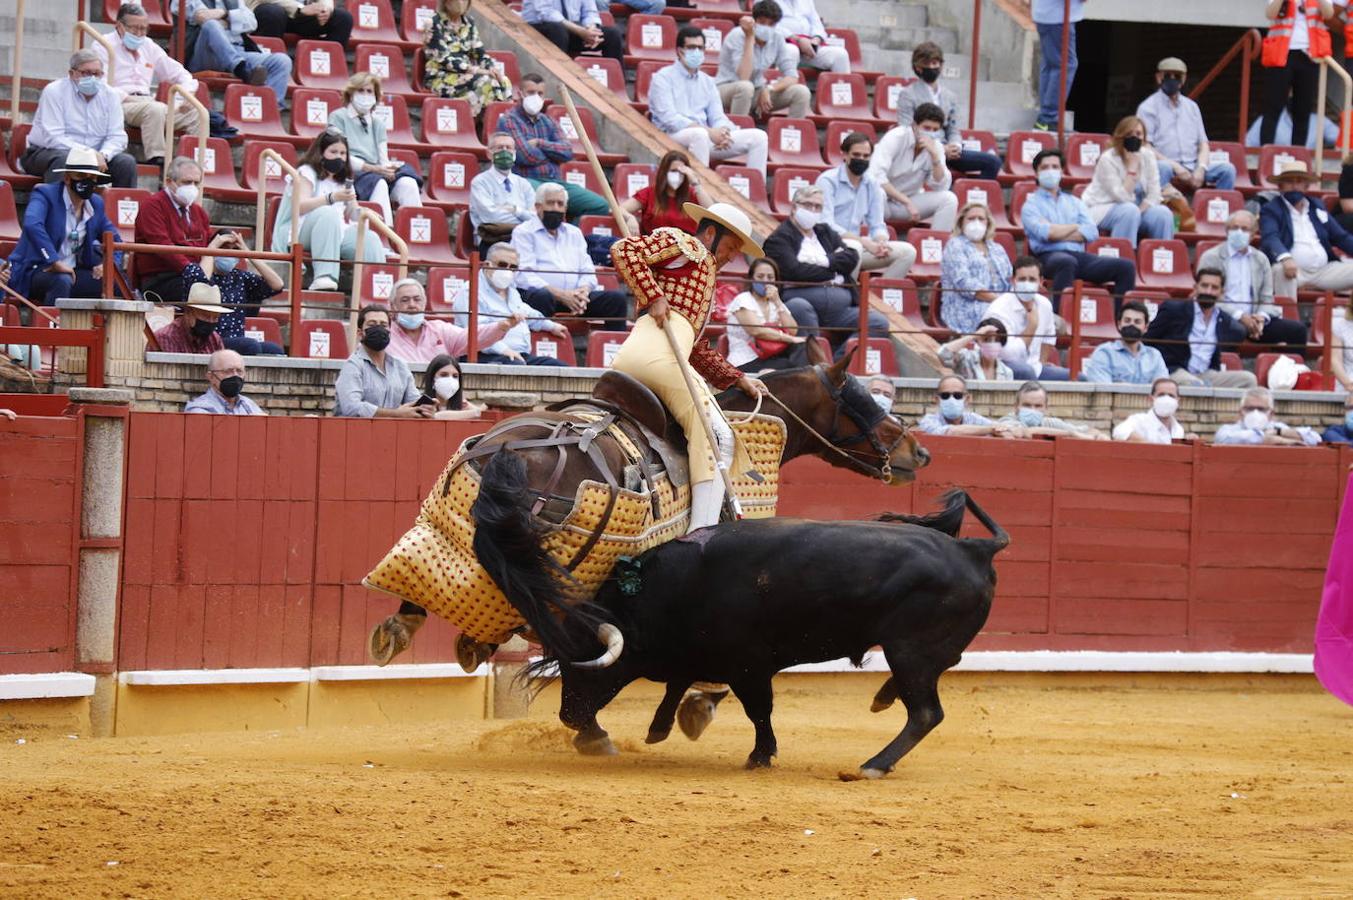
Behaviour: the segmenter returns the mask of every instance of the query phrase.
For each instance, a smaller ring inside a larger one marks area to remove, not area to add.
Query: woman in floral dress
[[[442,0],[438,13],[426,31],[424,53],[424,84],[431,91],[445,98],[467,100],[476,118],[490,102],[510,99],[512,86],[506,75],[500,72],[484,48],[473,20],[467,15],[472,0]]]

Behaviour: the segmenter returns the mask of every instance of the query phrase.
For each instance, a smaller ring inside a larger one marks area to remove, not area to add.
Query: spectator
[[[295,191],[300,218],[298,239],[312,256],[313,279],[308,291],[337,291],[341,260],[353,260],[356,256],[357,208],[346,138],[339,132],[327,130],[319,135],[299,161],[298,170],[301,177]],[[292,209],[292,177],[288,174],[273,231],[272,248],[274,252],[290,253]],[[383,247],[374,229],[368,229],[362,254],[363,262],[378,262],[386,258]]]
[[[777,0],[783,16],[779,24],[779,31],[788,34],[789,43],[799,51],[798,67],[848,74],[851,70],[848,51],[842,46],[836,46],[829,43],[825,27],[815,7],[814,0]]]
[[[1343,292],[1353,289],[1353,260],[1339,259],[1332,250],[1336,247],[1346,254],[1353,254],[1353,235],[1346,231],[1329,215],[1321,199],[1307,194],[1305,189],[1318,180],[1308,170],[1305,162],[1293,161],[1284,164],[1275,180],[1281,196],[1268,201],[1260,211],[1261,248],[1275,266],[1273,270],[1274,290],[1278,296],[1295,297],[1299,289]]]
[[[934,42],[926,41],[913,48],[911,59],[913,70],[919,79],[899,91],[897,99],[897,124],[904,127],[914,124],[916,111],[925,104],[932,104],[942,112],[942,142],[948,169],[962,173],[975,175],[979,178],[993,180],[998,177],[1003,162],[997,154],[964,149],[958,125],[958,109],[957,100],[953,92],[939,83],[943,71],[944,57],[942,48]]]
[[[1088,359],[1084,370],[1085,380],[1094,383],[1151,384],[1169,376],[1163,356],[1157,349],[1142,342],[1148,328],[1149,318],[1147,307],[1141,301],[1132,300],[1123,303],[1118,315],[1119,340],[1099,344]]]
[[[1306,149],[1314,150],[1318,139],[1323,136],[1324,144],[1327,148],[1334,149],[1339,142],[1340,130],[1337,120],[1312,112],[1308,118],[1307,135],[1305,145]],[[1276,145],[1293,146],[1292,135],[1292,119],[1286,107],[1281,114],[1274,138]],[[1245,135],[1244,145],[1248,148],[1261,148],[1260,135],[1265,118],[1261,115],[1252,121]]]
[[[995,232],[994,222],[986,206],[979,203],[967,203],[959,214],[961,229],[953,233],[943,251],[941,284],[944,289],[940,312],[941,321],[952,331],[961,336],[971,335],[976,329],[977,323],[987,315],[988,304],[1010,290],[1012,267],[1004,248],[994,240]]]
[[[1078,66],[1076,24],[1084,19],[1085,0],[1071,0],[1069,21],[1064,19],[1067,11],[1063,0],[1025,0],[1038,33],[1041,52],[1041,63],[1039,77],[1039,111],[1034,128],[1045,131],[1054,130],[1058,127],[1059,108],[1063,99],[1070,94]],[[1058,92],[1061,85],[1061,57],[1064,26],[1068,31],[1065,92]]]
[[[256,45],[248,36],[258,28],[256,15],[239,0],[176,0],[177,9],[188,18],[185,51],[188,55],[187,67],[191,72],[224,71],[252,85],[266,85],[274,91],[280,111],[287,109],[287,88],[292,68],[291,58],[287,54],[258,52]]]
[[[1197,272],[1194,303],[1170,301],[1160,306],[1146,333],[1146,341],[1159,350],[1169,373],[1179,384],[1193,386],[1204,384],[1216,387],[1246,388],[1256,385],[1255,374],[1244,371],[1220,371],[1220,358],[1223,345],[1237,345],[1246,338],[1246,330],[1226,312],[1215,307],[1223,292],[1225,275],[1217,269],[1201,269]]]
[[[868,136],[860,132],[850,132],[842,141],[841,148],[845,159],[838,167],[822,172],[816,181],[824,196],[823,222],[835,231],[846,245],[857,252],[861,260],[859,270],[882,271],[883,278],[904,279],[916,256],[916,250],[908,242],[891,240],[884,219],[889,172],[889,161],[880,162],[882,169],[871,169],[873,146]],[[869,235],[862,238],[861,231],[867,227]],[[955,209],[957,202],[949,195]]]
[[[156,84],[178,85],[194,94],[198,88],[197,82],[180,63],[172,58],[155,42],[148,39],[149,18],[144,8],[136,3],[125,3],[118,9],[114,33],[106,35],[113,46],[114,66],[107,68],[107,51],[102,43],[95,43],[92,49],[108,72],[108,86],[122,104],[124,125],[140,129],[143,154],[146,164],[162,167],[166,155],[165,128],[168,106],[156,99]],[[174,125],[178,131],[196,130],[199,123],[196,110],[185,102],[177,101]]]
[[[423,379],[423,395],[435,401],[433,418],[445,420],[462,420],[479,418],[487,407],[464,400],[464,378],[458,362],[450,355],[442,354],[435,357],[428,363]]]
[[[1220,269],[1226,273],[1225,295],[1218,305],[1246,328],[1251,341],[1269,344],[1284,344],[1304,348],[1307,338],[1307,329],[1301,322],[1284,319],[1281,308],[1274,303],[1273,276],[1271,264],[1267,256],[1251,244],[1258,227],[1254,215],[1246,209],[1240,209],[1230,215],[1226,223],[1227,241],[1211,248],[1198,258],[1198,268]]]
[[[560,184],[567,192],[569,218],[575,218],[585,215],[610,215],[610,207],[606,200],[596,193],[562,179],[559,164],[574,159],[570,143],[562,137],[555,122],[541,113],[546,102],[543,76],[533,73],[522,76],[520,88],[521,102],[499,117],[497,129],[512,136],[516,145],[516,173],[529,180],[534,189],[546,182]]]
[[[1251,386],[1242,397],[1238,420],[1222,426],[1217,430],[1214,441],[1218,445],[1257,445],[1314,446],[1320,444],[1320,438],[1311,427],[1291,427],[1273,418],[1274,406],[1271,392],[1265,387]]]
[[[124,125],[124,110],[119,96],[104,83],[105,63],[94,50],[78,50],[70,57],[68,78],[54,80],[43,88],[34,116],[26,148],[20,160],[22,171],[51,183],[61,180],[61,166],[73,149],[88,150],[94,153],[99,170],[110,174],[115,187],[134,187],[136,183],[136,160],[126,152],[128,140]]]
[[[108,181],[98,154],[88,148],[73,148],[67,153],[65,165],[51,170],[49,174],[64,178],[64,183],[38,185],[31,193],[24,213],[21,237],[9,261],[9,288],[38,304],[51,306],[59,299],[70,297],[87,298],[103,297],[103,236],[106,232],[121,240],[112,222],[106,218],[103,199],[95,193],[97,186]]]
[[[695,171],[690,168],[690,159],[684,151],[674,150],[666,153],[659,161],[653,183],[637,192],[622,204],[621,209],[631,217],[637,216],[632,232],[646,234],[659,227],[672,227],[693,235],[697,224],[683,209],[688,201],[707,208],[713,202]]]
[[[489,249],[484,266],[480,269],[477,301],[482,345],[478,359],[479,363],[494,364],[544,366],[567,366],[560,358],[533,354],[531,332],[547,332],[562,341],[572,341],[570,331],[562,324],[543,317],[540,311],[526,304],[521,298],[514,284],[517,277],[518,254],[509,243],[497,243]],[[461,288],[452,300],[457,324],[463,330],[468,327],[469,287]]]
[[[1227,190],[1235,188],[1236,167],[1228,161],[1212,164],[1210,154],[1210,146],[1198,103],[1183,94],[1183,86],[1187,78],[1187,67],[1180,58],[1168,57],[1159,62],[1155,77],[1159,89],[1139,104],[1135,115],[1144,123],[1145,132],[1156,155],[1160,185],[1162,189],[1174,182],[1182,189],[1191,191],[1205,187]]]
[[[476,119],[491,102],[510,100],[513,86],[505,73],[485,50],[474,21],[468,15],[472,0],[439,0],[437,14],[426,30],[424,38],[424,84],[428,90],[445,98],[466,100],[469,104]]]
[[[1012,428],[1021,427],[1026,430],[1024,436],[1068,437],[1085,440],[1109,440],[1109,435],[1091,427],[1070,422],[1047,415],[1047,391],[1038,381],[1029,381],[1020,386],[1016,393],[1014,412],[1000,420],[997,424]]]
[[[427,362],[441,353],[447,353],[456,358],[464,357],[468,348],[468,334],[465,328],[451,322],[426,318],[427,297],[422,284],[411,278],[404,278],[393,284],[391,294],[391,308],[394,314],[394,326],[389,328],[389,353],[407,363]],[[497,318],[482,320],[478,330],[479,346],[487,347],[503,338],[509,329],[521,321],[520,316],[506,319]]]
[[[1353,394],[1353,299],[1349,304],[1332,310],[1332,326],[1328,339],[1331,345],[1331,357],[1332,371],[1343,391]]]
[[[1322,442],[1330,444],[1353,444],[1353,392],[1345,396],[1345,413],[1342,423],[1327,427],[1322,436]]]
[[[175,353],[211,354],[224,348],[223,338],[215,331],[219,318],[231,311],[222,305],[220,289],[205,283],[197,283],[190,288],[182,307],[182,313],[174,321],[155,332],[154,336],[160,352]]]
[[[953,436],[992,436],[1006,438],[1027,437],[1026,431],[1022,426],[997,423],[966,408],[966,380],[958,375],[950,374],[940,378],[937,387],[937,409],[920,418],[915,429],[926,434]]]
[[[294,34],[301,38],[331,41],[341,45],[347,50],[353,24],[352,14],[346,8],[337,8],[332,0],[313,0],[304,4],[299,0],[246,0],[259,22],[255,33],[264,36],[282,38],[287,34]]]
[[[747,155],[747,165],[765,175],[768,153],[767,132],[757,128],[737,129],[724,112],[718,89],[712,78],[700,70],[705,58],[705,36],[699,28],[688,24],[679,28],[676,39],[676,61],[653,74],[650,90],[650,117],[656,127],[670,136],[673,141],[689,150],[692,156],[703,165],[709,165],[711,159],[720,161]]]
[[[203,414],[261,416],[268,415],[254,401],[242,393],[245,383],[245,363],[241,354],[229,349],[222,349],[211,354],[207,364],[208,391],[187,402],[184,413]]]
[[[867,387],[876,404],[886,413],[891,414],[895,399],[896,387],[890,378],[880,375],[876,375],[869,378]]]
[[[748,273],[747,290],[736,295],[727,308],[728,362],[742,371],[754,373],[766,370],[786,369],[810,365],[807,338],[797,333],[797,323],[793,314],[780,297],[778,288],[779,270],[773,259],[762,257],[752,262]]]
[[[1353,152],[1345,155],[1342,161],[1341,170],[1337,188],[1339,201],[1338,210],[1335,217],[1340,226],[1346,231],[1353,229]]]
[[[1279,118],[1283,110],[1289,107],[1293,123],[1292,143],[1300,146],[1305,144],[1311,113],[1315,104],[1319,67],[1315,60],[1331,56],[1331,38],[1325,22],[1335,14],[1330,0],[1267,0],[1265,14],[1272,22],[1265,43],[1262,64],[1266,67],[1261,142],[1266,145],[1273,144]]]
[[[914,123],[890,129],[879,141],[878,149],[869,165],[869,178],[878,182],[887,198],[887,218],[902,222],[930,221],[930,227],[938,231],[954,231],[954,214],[958,207],[958,197],[949,189],[953,182],[940,142],[944,136],[944,115],[934,103],[922,103],[916,110]]]
[[[265,262],[255,259],[224,256],[208,256],[189,263],[182,272],[183,284],[189,289],[197,283],[205,282],[219,289],[223,304],[230,309],[218,321],[216,330],[227,349],[245,356],[261,354],[284,355],[286,351],[278,344],[248,337],[245,333],[246,316],[257,312],[262,302],[284,291],[283,279]],[[208,245],[215,248],[245,251],[249,249],[238,233],[231,230],[221,230]]]
[[[1014,381],[1015,377],[1010,368],[1000,359],[1008,338],[1008,332],[1003,322],[994,318],[985,318],[978,324],[974,333],[963,334],[939,348],[939,357],[942,362],[969,381]]]
[[[783,16],[777,0],[759,0],[752,7],[750,16],[741,16],[737,27],[724,36],[720,50],[718,74],[715,79],[724,110],[735,115],[755,114],[758,119],[767,119],[771,113],[784,109],[791,118],[805,118],[808,114],[811,96],[807,86],[800,83],[795,73],[799,56],[777,27]],[[766,70],[777,70],[782,75],[772,83],[766,83]]]
[[[170,163],[162,190],[141,203],[135,225],[136,242],[173,247],[207,247],[211,228],[208,214],[200,202],[203,173],[201,168],[192,158],[176,157]],[[137,284],[143,292],[156,294],[160,302],[172,304],[182,300],[185,289],[183,278],[184,270],[199,257],[163,252],[139,254],[136,263]]]
[[[386,225],[394,226],[393,207],[421,207],[421,176],[411,165],[390,159],[385,121],[373,112],[383,99],[382,84],[378,77],[368,72],[358,72],[350,78],[342,94],[344,105],[330,112],[328,128],[339,132],[345,137],[349,152],[349,163],[358,200],[378,203]]]
[[[1128,416],[1125,420],[1112,429],[1113,440],[1139,443],[1168,444],[1173,440],[1197,440],[1197,434],[1187,433],[1175,416],[1179,403],[1179,385],[1170,377],[1159,377],[1152,382],[1150,390],[1151,405],[1148,410]]]
[[[1021,212],[1021,224],[1026,234],[1030,252],[1039,259],[1052,285],[1054,310],[1059,310],[1060,294],[1078,279],[1095,284],[1112,283],[1111,291],[1117,304],[1123,294],[1135,287],[1135,265],[1132,260],[1094,255],[1085,251],[1086,245],[1098,237],[1098,231],[1085,204],[1071,193],[1060,189],[1065,160],[1061,150],[1051,148],[1039,151],[1032,163],[1040,188],[1029,195]]]
[[[531,25],[570,57],[575,57],[587,50],[599,50],[603,56],[623,61],[622,33],[617,26],[603,26],[594,0],[525,0],[521,15],[524,21]]]
[[[585,316],[595,319],[609,319],[612,325],[618,325],[624,320],[629,304],[620,291],[603,291],[597,279],[596,268],[587,252],[587,240],[578,228],[564,221],[564,209],[568,204],[567,195],[559,185],[547,182],[536,189],[535,215],[512,230],[512,249],[516,250],[521,270],[517,277],[517,288],[522,298],[547,318],[559,315]]]
[[[368,304],[359,311],[357,322],[359,345],[350,357],[344,361],[336,381],[334,414],[338,416],[372,418],[433,418],[433,404],[427,401],[419,402],[419,392],[415,386],[410,370],[403,360],[386,352],[391,340],[389,309],[379,304]]]
[[[535,189],[529,181],[511,171],[516,157],[514,140],[509,133],[498,131],[489,136],[488,149],[492,166],[479,174],[471,182],[470,190],[469,215],[479,241],[480,256],[486,255],[490,246],[502,241],[510,240],[512,229],[533,217]]]
[[[858,299],[853,288],[845,286],[859,266],[859,253],[845,244],[835,231],[823,221],[824,192],[817,186],[804,186],[795,191],[793,215],[768,236],[764,244],[764,254],[775,262],[784,281],[797,284],[785,290],[785,301],[806,336],[817,336],[822,328],[828,329],[827,339],[839,350],[858,323]],[[870,335],[885,336],[888,332],[888,322],[882,313],[871,309],[868,313]]]
[[[1013,265],[1013,289],[996,297],[987,308],[986,315],[1001,321],[1006,327],[1009,337],[1001,357],[1011,369],[1016,378],[1027,380],[1069,381],[1069,371],[1061,366],[1056,346],[1057,336],[1057,320],[1050,301],[1042,292],[1042,270],[1037,258],[1025,256],[1016,259]]]
[[[1084,194],[1083,200],[1101,233],[1128,241],[1135,249],[1139,238],[1168,239],[1174,235],[1173,213],[1164,206],[1154,152],[1144,145],[1145,129],[1140,119],[1130,115],[1119,122],[1112,137],[1110,147],[1098,159],[1092,179]]]

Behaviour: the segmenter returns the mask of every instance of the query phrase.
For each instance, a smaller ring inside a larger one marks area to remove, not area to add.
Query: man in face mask
[[[433,418],[435,410],[431,404],[416,404],[420,395],[408,366],[403,360],[386,351],[391,342],[391,322],[389,309],[380,304],[368,304],[359,311],[356,325],[359,345],[343,364],[336,381],[334,416],[370,418]]]
[[[886,413],[891,414],[895,397],[896,388],[892,380],[883,376],[872,376],[868,382],[868,390],[877,405]]]
[[[1248,371],[1221,371],[1221,352],[1245,341],[1246,329],[1218,306],[1226,276],[1219,269],[1202,268],[1196,275],[1194,303],[1169,302],[1161,304],[1146,333],[1146,342],[1160,351],[1170,375],[1181,385],[1194,386],[1205,384],[1218,387],[1247,388],[1256,385],[1255,376]]]
[[[183,271],[183,284],[190,290],[199,283],[209,284],[220,291],[221,301],[230,311],[218,319],[216,330],[226,348],[246,356],[262,354],[284,355],[286,351],[281,345],[246,333],[247,315],[256,315],[260,305],[284,290],[283,280],[266,262],[233,256],[220,255],[202,257],[189,264]],[[238,233],[227,229],[218,233],[209,244],[210,248],[231,251],[245,251],[249,249]]]
[[[1169,377],[1156,379],[1150,387],[1150,406],[1148,410],[1131,415],[1112,429],[1113,440],[1139,443],[1168,444],[1174,440],[1198,440],[1198,435],[1186,431],[1176,417],[1180,397],[1178,384]]]
[[[206,247],[212,234],[209,217],[201,202],[202,169],[193,159],[177,156],[170,163],[163,189],[141,204],[135,215],[136,241],[168,247]],[[152,293],[163,303],[177,303],[183,299],[185,288],[183,275],[188,266],[199,262],[201,258],[165,252],[138,255],[136,270],[138,285],[143,292]]]
[[[566,366],[566,362],[559,358],[561,345],[572,340],[569,330],[561,323],[549,320],[522,300],[515,286],[518,266],[518,255],[509,244],[499,243],[491,247],[479,274],[480,280],[477,299],[481,336],[485,334],[484,325],[503,321],[510,326],[500,339],[492,341],[481,340],[478,362],[489,364],[548,366]],[[469,289],[467,284],[451,299],[456,322],[462,329],[468,327]],[[536,354],[533,349],[532,333],[549,335],[554,348],[552,355]]]
[[[1307,328],[1302,322],[1284,318],[1281,308],[1274,302],[1273,269],[1268,257],[1252,244],[1257,228],[1256,218],[1248,210],[1240,209],[1230,215],[1226,222],[1226,242],[1210,248],[1198,261],[1198,268],[1214,268],[1224,271],[1227,277],[1223,296],[1218,305],[1245,328],[1250,341],[1269,344],[1285,344],[1303,349],[1307,340]]]
[[[1056,348],[1057,336],[1057,320],[1050,301],[1043,293],[1041,263],[1033,256],[1020,256],[1013,261],[1012,290],[1000,295],[988,305],[986,315],[1004,323],[1009,337],[1000,358],[1012,369],[1016,378],[1028,380],[1069,381],[1069,370],[1061,366]]]
[[[946,163],[951,170],[984,179],[997,179],[1002,161],[999,155],[975,149],[964,149],[958,123],[958,107],[956,95],[941,84],[944,62],[943,48],[933,42],[927,41],[919,44],[912,51],[912,66],[917,80],[901,89],[897,97],[897,124],[904,127],[914,124],[917,110],[924,104],[933,104],[942,111],[944,126],[938,143],[943,146]]]
[[[479,240],[480,255],[485,257],[493,244],[509,239],[514,228],[532,217],[535,203],[535,187],[526,179],[512,171],[517,156],[513,135],[500,131],[489,136],[488,149],[492,166],[475,177],[470,186],[469,214]]]
[[[1028,436],[1026,430],[1018,424],[997,423],[967,408],[967,382],[960,376],[951,374],[941,378],[937,386],[937,408],[917,421],[917,430],[929,434],[953,436],[992,436],[1006,438],[1015,438]]]
[[[884,211],[890,207],[885,198],[897,192],[880,173],[887,170],[872,166],[874,147],[868,136],[860,132],[850,132],[841,144],[844,161],[834,169],[825,170],[816,180],[816,186],[822,191],[824,199],[823,222],[839,235],[844,243],[860,255],[860,270],[881,272],[882,277],[898,280],[905,277],[916,257],[916,249],[908,242],[890,241]],[[957,202],[951,193],[943,192],[939,205],[946,207],[948,225],[952,228]],[[948,174],[941,159],[937,166],[947,180]],[[862,228],[868,228],[868,237],[861,237]]]
[[[1182,92],[1188,74],[1186,64],[1179,58],[1170,57],[1159,61],[1155,77],[1159,90],[1141,102],[1136,114],[1143,122],[1157,158],[1161,186],[1174,185],[1188,193],[1203,187],[1230,190],[1235,186],[1236,168],[1223,154],[1214,162],[1199,106]]]
[[[807,117],[811,96],[808,87],[799,83],[794,74],[784,74],[771,84],[766,81],[765,72],[772,69],[784,73],[794,73],[799,58],[777,26],[783,15],[777,0],[759,0],[752,8],[750,16],[742,16],[737,26],[723,38],[719,53],[719,69],[715,80],[725,112],[738,115],[755,114],[758,119],[765,119],[774,111],[784,109],[791,118]]]
[[[62,180],[58,171],[72,149],[89,149],[94,153],[99,169],[111,175],[115,187],[136,187],[136,159],[126,152],[128,144],[121,99],[104,83],[105,63],[94,50],[78,50],[70,57],[68,77],[51,82],[43,88],[33,120],[26,149],[20,160],[22,170],[49,183]]]
[[[217,351],[210,356],[207,367],[208,391],[186,403],[184,413],[230,415],[268,415],[253,400],[242,393],[246,383],[245,363],[241,355],[229,349]]]
[[[1322,439],[1325,443],[1346,444],[1353,444],[1353,394],[1346,394],[1345,398],[1344,419],[1338,424],[1329,426],[1322,435]]]
[[[1281,195],[1263,206],[1260,213],[1261,248],[1273,263],[1274,291],[1279,296],[1295,297],[1299,289],[1344,292],[1353,289],[1353,259],[1337,259],[1333,251],[1336,246],[1346,254],[1353,255],[1353,238],[1327,210],[1321,200],[1305,193],[1317,179],[1309,171],[1305,162],[1293,161],[1283,164],[1274,180]],[[1309,307],[1302,311],[1309,316]]]
[[[216,331],[217,322],[229,309],[221,305],[220,289],[205,283],[197,283],[192,286],[182,307],[182,314],[171,323],[155,332],[154,336],[160,352],[209,354],[224,349],[223,339]]]
[[[893,128],[881,138],[867,167],[867,178],[879,185],[887,200],[885,211],[886,219],[907,222],[930,221],[932,229],[949,232],[954,230],[958,206],[957,196],[951,191],[952,179],[944,145],[945,116],[939,106],[926,102],[915,109],[913,123]]]
[[[1109,440],[1109,435],[1090,427],[1069,422],[1047,414],[1048,400],[1046,389],[1037,380],[1024,383],[1017,391],[1014,412],[1000,420],[998,424],[1010,428],[1023,428],[1026,436],[1068,437],[1083,440]]]
[[[439,355],[446,354],[457,360],[468,353],[468,333],[465,328],[447,321],[426,318],[428,301],[423,286],[411,277],[396,281],[392,288],[391,303],[394,319],[390,331],[390,353],[407,362],[428,362]],[[478,331],[478,347],[485,348],[502,339],[508,331],[523,319],[519,314],[506,317],[487,317],[480,319]]]
[[[1220,427],[1215,434],[1215,443],[1219,445],[1251,445],[1314,446],[1320,444],[1320,437],[1310,427],[1292,427],[1274,419],[1274,404],[1272,394],[1267,388],[1255,386],[1247,390],[1241,399],[1238,421]]]
[[[1158,349],[1142,343],[1148,327],[1149,315],[1146,307],[1140,300],[1125,301],[1120,310],[1117,324],[1120,336],[1119,340],[1097,345],[1085,366],[1085,379],[1095,383],[1150,384],[1168,376],[1166,364]]]

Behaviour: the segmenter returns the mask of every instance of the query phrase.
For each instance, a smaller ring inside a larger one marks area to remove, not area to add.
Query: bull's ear
[[[828,369],[833,384],[838,384],[842,383],[852,359],[858,349],[858,345],[849,351],[843,354],[841,358]]]

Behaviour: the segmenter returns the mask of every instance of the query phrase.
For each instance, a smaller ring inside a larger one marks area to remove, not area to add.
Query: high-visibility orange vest
[[[1280,16],[1269,29],[1262,46],[1261,64],[1265,67],[1280,68],[1286,66],[1294,25],[1296,4],[1302,0],[1287,0]],[[1308,25],[1309,46],[1306,51],[1311,59],[1329,58],[1332,54],[1332,41],[1327,27],[1320,15],[1317,0],[1304,0],[1304,12]]]

